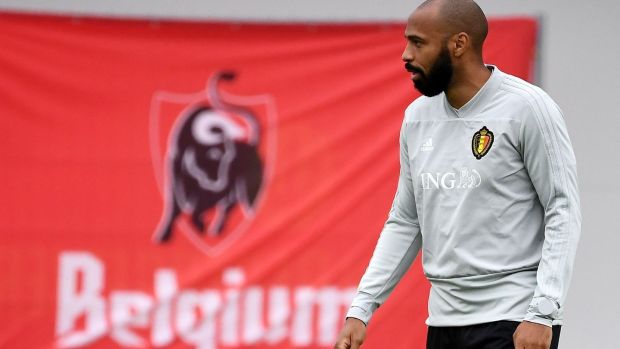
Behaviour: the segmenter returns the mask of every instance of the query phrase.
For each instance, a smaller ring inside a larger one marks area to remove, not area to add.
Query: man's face
[[[453,68],[450,53],[447,47],[447,39],[433,19],[433,13],[428,9],[422,9],[413,13],[409,18],[405,34],[407,41],[407,45],[402,57],[405,64],[405,68],[412,74],[411,77],[416,89],[426,96],[435,96],[446,90],[451,81],[453,73]]]
[[[423,94],[423,95],[431,97],[437,95],[446,90],[451,81],[453,70],[450,54],[447,48],[444,46],[437,57],[432,64],[427,74],[424,71],[406,62],[406,69],[414,74],[412,78],[415,88]]]

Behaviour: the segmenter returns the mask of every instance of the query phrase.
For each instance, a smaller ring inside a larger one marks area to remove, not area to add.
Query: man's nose
[[[405,62],[412,62],[414,59],[413,51],[410,46],[412,45],[408,44],[407,44],[402,54],[402,60]]]

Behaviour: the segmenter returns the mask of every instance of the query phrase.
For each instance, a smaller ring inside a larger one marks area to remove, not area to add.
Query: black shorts
[[[426,349],[514,349],[513,335],[520,322],[512,321],[497,321],[493,322],[468,326],[456,327],[436,327],[430,326],[428,329],[427,342]],[[561,326],[557,325],[552,327],[553,336],[550,349],[557,349],[559,341]]]

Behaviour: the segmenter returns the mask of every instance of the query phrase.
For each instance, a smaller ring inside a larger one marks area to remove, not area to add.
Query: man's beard
[[[429,71],[428,75],[426,75],[422,72],[414,68],[416,72],[420,73],[420,77],[414,81],[414,85],[417,90],[424,95],[430,97],[435,96],[446,90],[451,81],[453,73],[453,68],[451,62],[450,54],[447,48],[445,46]]]

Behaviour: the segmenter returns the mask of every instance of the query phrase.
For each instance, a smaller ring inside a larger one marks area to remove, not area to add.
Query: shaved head
[[[477,4],[471,0],[428,0],[423,3],[409,16],[405,30],[406,46],[402,56],[406,70],[410,72],[414,85],[422,94],[431,97],[459,85],[463,86],[473,79],[486,80],[490,72],[484,63],[482,52],[482,47],[488,32],[488,25],[485,15]]]
[[[481,53],[483,44],[488,32],[488,23],[486,17],[480,7],[473,0],[427,0],[418,7],[419,10],[432,7],[437,15],[437,19],[442,22],[442,28],[444,28],[446,36],[450,36],[462,32],[467,33],[471,39],[472,46]]]

